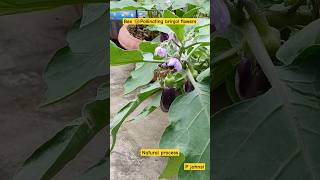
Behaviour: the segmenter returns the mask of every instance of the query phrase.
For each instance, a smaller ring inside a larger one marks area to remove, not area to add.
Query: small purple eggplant
[[[194,87],[190,81],[186,81],[184,85],[184,88],[185,92],[189,93],[190,92],[194,90]]]
[[[241,99],[246,99],[250,98],[255,97],[264,93],[269,90],[271,86],[268,80],[263,72],[260,68],[259,66],[254,67],[254,64],[247,58],[242,58],[242,60],[238,66],[237,69],[235,77],[235,86],[237,93]],[[253,73],[253,68],[255,68],[255,70]]]
[[[175,88],[171,87],[165,87],[162,92],[161,100],[160,104],[161,106],[161,110],[164,112],[168,112],[170,107],[172,103],[176,97],[176,92]]]

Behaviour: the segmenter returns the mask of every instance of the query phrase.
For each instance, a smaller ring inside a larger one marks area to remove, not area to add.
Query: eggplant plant
[[[319,1],[292,0],[266,1],[244,0],[233,1],[229,0],[218,0],[212,1],[213,15],[213,24],[216,30],[212,35],[213,57],[211,63],[212,69],[211,74],[212,110],[214,114],[211,118],[213,125],[211,129],[213,139],[211,159],[214,163],[212,171],[213,178],[221,180],[234,179],[244,179],[249,180],[264,179],[268,180],[319,179],[319,140],[320,124],[319,120],[320,114],[319,107],[320,101],[319,97],[320,87],[319,80],[320,61],[319,40],[320,34]]]
[[[179,149],[181,153],[179,157],[175,157],[169,158],[166,168],[164,169],[159,178],[169,178],[178,177],[178,179],[209,179],[210,165],[210,93],[209,89],[210,83],[210,25],[209,12],[203,4],[209,4],[209,1],[205,1],[194,3],[194,1],[165,1],[163,6],[157,2],[153,4],[149,1],[145,1],[146,4],[140,3],[135,3],[125,4],[126,1],[111,2],[111,11],[134,9],[143,9],[157,11],[158,17],[167,18],[190,17],[194,17],[198,18],[198,24],[192,25],[149,25],[146,27],[150,30],[159,32],[159,36],[151,41],[142,41],[137,50],[124,50],[117,46],[115,42],[110,41],[110,64],[113,66],[135,63],[136,67],[131,73],[124,85],[125,94],[132,93],[134,90],[141,89],[136,98],[131,101],[121,109],[110,122],[110,132],[112,136],[111,154],[114,147],[119,129],[129,115],[147,99],[151,99],[151,103],[145,107],[133,120],[143,119],[153,112],[156,108],[160,108],[163,112],[167,113],[169,120],[169,125],[166,129],[159,143],[159,148],[172,149]],[[205,171],[197,171],[189,172],[183,170],[183,163],[187,162],[192,163],[206,163],[206,167]]]

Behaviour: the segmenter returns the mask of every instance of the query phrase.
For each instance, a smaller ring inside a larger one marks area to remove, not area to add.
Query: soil
[[[142,40],[150,41],[154,39],[155,37],[159,35],[159,32],[147,30],[145,25],[135,25],[129,24],[127,28],[130,34],[136,38]]]

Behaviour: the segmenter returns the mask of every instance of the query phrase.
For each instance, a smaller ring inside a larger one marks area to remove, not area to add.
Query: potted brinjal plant
[[[118,112],[111,121],[110,128],[110,132],[112,139],[111,154],[116,141],[117,134],[119,129],[129,115],[139,107],[146,99],[151,99],[150,104],[146,106],[133,120],[142,119],[152,113],[155,109],[159,108],[168,115],[169,123],[159,143],[159,148],[172,149],[180,149],[180,157],[170,157],[166,167],[161,174],[159,178],[171,178],[176,176],[180,179],[209,179],[210,161],[210,93],[209,89],[210,81],[210,20],[208,17],[209,11],[203,8],[204,4],[209,5],[209,1],[203,1],[201,5],[185,2],[183,8],[180,1],[179,8],[168,8],[160,13],[162,18],[197,17],[199,23],[192,25],[148,25],[147,28],[151,31],[158,31],[160,35],[151,41],[142,41],[137,50],[124,50],[118,47],[114,42],[110,41],[110,64],[114,66],[135,63],[136,67],[131,73],[124,85],[125,94],[131,93],[135,90],[139,89],[140,91],[135,98],[122,108]],[[206,163],[206,170],[189,172],[183,170],[183,162],[198,163]],[[122,7],[123,10],[130,7]],[[178,2],[171,2],[174,4]]]

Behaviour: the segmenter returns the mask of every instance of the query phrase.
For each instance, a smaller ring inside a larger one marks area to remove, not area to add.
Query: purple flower
[[[155,54],[161,57],[165,57],[167,54],[167,50],[164,48],[160,46],[155,49]]]
[[[175,38],[175,34],[173,32],[169,32],[168,34],[168,38],[169,42],[170,40],[174,40]]]
[[[219,33],[224,33],[230,24],[231,22],[230,15],[227,7],[223,0],[212,0],[211,3],[211,9],[213,20],[213,24],[215,28],[215,30]]]
[[[170,58],[167,63],[168,66],[173,66],[177,71],[181,71],[182,70],[182,66],[180,62],[177,58]]]

